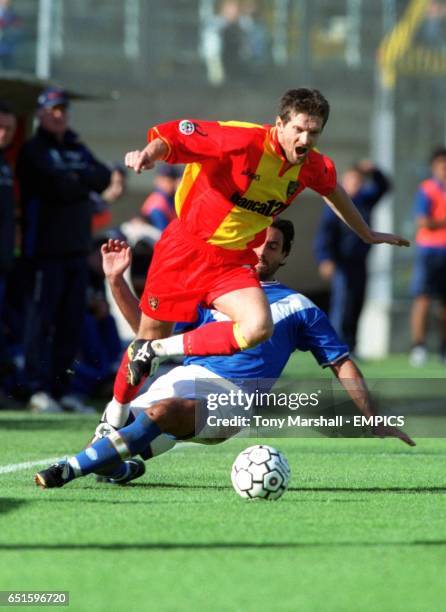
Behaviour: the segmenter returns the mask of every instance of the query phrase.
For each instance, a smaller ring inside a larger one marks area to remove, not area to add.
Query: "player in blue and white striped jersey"
[[[260,261],[256,268],[271,307],[275,330],[269,340],[254,348],[227,357],[187,357],[182,366],[175,367],[155,380],[148,388],[132,401],[128,424],[124,428],[117,430],[109,424],[113,421],[113,404],[106,409],[105,420],[97,429],[97,433],[105,437],[96,440],[91,446],[66,462],[59,463],[36,474],[36,483],[43,488],[62,486],[74,478],[94,472],[106,473],[105,480],[114,483],[125,483],[142,475],[144,471],[142,461],[127,458],[140,454],[145,460],[167,451],[182,439],[209,443],[202,430],[196,430],[196,411],[199,401],[208,397],[211,392],[219,394],[240,388],[239,381],[266,379],[272,384],[281,374],[290,356],[296,350],[311,351],[321,367],[329,366],[360,411],[368,417],[375,414],[366,384],[358,368],[349,357],[348,348],[340,342],[326,315],[307,298],[274,280],[274,275],[289,254],[294,234],[292,222],[279,219],[268,229],[265,242],[256,251]],[[130,250],[125,243],[110,241],[103,248],[104,271],[109,281],[114,297],[133,329],[138,329],[139,316],[137,300],[130,291],[122,275],[130,262]],[[405,433],[396,428],[381,425],[374,428],[374,433],[382,437],[397,437],[409,445],[415,444]],[[201,320],[196,324],[204,324],[225,316],[211,309],[201,313]],[[207,381],[203,386],[197,385],[197,381]],[[213,437],[213,443],[223,440]],[[219,408],[219,416],[225,413]]]

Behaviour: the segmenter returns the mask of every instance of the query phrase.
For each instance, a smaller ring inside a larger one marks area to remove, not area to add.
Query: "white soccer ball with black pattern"
[[[232,467],[231,478],[234,489],[241,497],[248,499],[256,499],[275,500],[280,498],[288,487],[291,473],[287,459],[279,450],[267,445],[256,445],[246,449],[239,454]]]

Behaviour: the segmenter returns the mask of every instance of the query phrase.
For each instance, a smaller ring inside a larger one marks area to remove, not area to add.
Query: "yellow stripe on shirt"
[[[178,218],[179,218],[182,207],[188,196],[190,191],[194,184],[201,170],[202,166],[200,163],[195,162],[186,165],[181,182],[177,189],[175,196],[175,207]]]

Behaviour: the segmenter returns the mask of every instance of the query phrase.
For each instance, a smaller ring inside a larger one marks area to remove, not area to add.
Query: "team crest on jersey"
[[[299,182],[297,181],[290,181],[288,185],[287,192],[287,198],[289,198],[295,194],[299,187]]]
[[[157,309],[159,306],[159,300],[158,298],[154,296],[150,296],[148,300],[149,305],[152,310],[157,310]]]
[[[195,130],[195,125],[189,120],[182,120],[179,124],[179,130],[182,134],[187,135],[191,135]]]

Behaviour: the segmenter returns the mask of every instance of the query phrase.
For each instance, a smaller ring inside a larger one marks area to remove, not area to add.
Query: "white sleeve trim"
[[[331,361],[320,364],[321,367],[324,368],[329,366],[334,365],[344,358],[349,357],[350,354],[348,350],[347,352],[346,352],[335,359]]]

